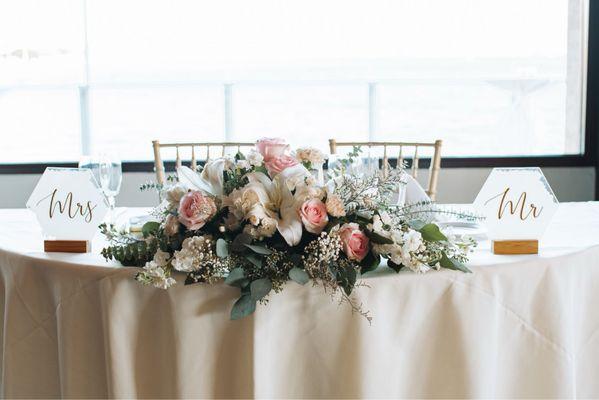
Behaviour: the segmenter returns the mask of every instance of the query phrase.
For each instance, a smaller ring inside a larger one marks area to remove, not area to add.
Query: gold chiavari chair
[[[437,192],[437,186],[438,178],[441,167],[441,154],[442,140],[437,140],[432,143],[402,142],[343,142],[333,139],[329,139],[330,150],[331,154],[337,154],[337,147],[344,147],[363,146],[371,148],[383,148],[383,167],[385,171],[388,165],[388,148],[398,148],[397,159],[398,165],[404,164],[405,156],[404,148],[415,148],[411,159],[411,175],[417,179],[419,164],[419,148],[434,148],[429,169],[428,184],[428,188],[426,191],[431,200],[435,200]]]
[[[165,170],[161,155],[161,149],[166,148],[176,148],[176,158],[175,162],[176,168],[179,168],[182,164],[179,148],[191,148],[190,167],[193,170],[197,170],[196,148],[201,149],[206,148],[206,160],[211,159],[210,155],[211,149],[217,148],[217,152],[220,147],[220,157],[224,156],[227,148],[236,148],[238,152],[243,147],[254,147],[256,142],[205,142],[183,143],[161,143],[157,140],[152,141],[154,156],[154,160],[157,183],[161,184],[165,184]]]

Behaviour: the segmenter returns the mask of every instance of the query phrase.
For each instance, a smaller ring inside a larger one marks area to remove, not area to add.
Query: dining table
[[[184,275],[174,275],[178,282],[169,291],[142,285],[133,279],[139,268],[122,266],[114,261],[106,261],[99,252],[106,244],[99,233],[94,237],[91,252],[79,254],[43,252],[43,235],[33,213],[26,209],[0,209],[1,342],[0,387],[1,397],[54,398],[183,398],[334,398],[599,397],[599,202],[562,203],[540,240],[538,255],[497,255],[492,253],[483,229],[467,265],[471,273],[443,269],[422,274],[402,270],[398,273],[384,266],[361,277],[352,298],[373,316],[370,322],[331,294],[312,284],[287,283],[281,293],[272,293],[265,304],[259,304],[254,314],[239,320],[230,320],[230,312],[239,290],[223,283],[184,285]],[[118,209],[129,216],[143,215],[147,208]]]

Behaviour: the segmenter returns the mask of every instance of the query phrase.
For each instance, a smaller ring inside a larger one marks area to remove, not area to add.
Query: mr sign
[[[489,232],[489,236],[493,241],[493,251],[497,254],[522,254],[538,252],[538,241],[555,213],[559,204],[540,168],[497,168],[493,169],[475,200],[474,205],[478,212],[486,218],[486,225]]]
[[[99,189],[89,169],[62,168],[47,168],[32,193],[27,203],[27,207],[35,213],[44,234],[49,240],[45,241],[45,251],[58,251],[81,252],[89,250],[89,242],[94,236],[108,209],[105,197]]]

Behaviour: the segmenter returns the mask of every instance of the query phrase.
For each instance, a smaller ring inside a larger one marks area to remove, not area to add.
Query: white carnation
[[[172,210],[177,209],[179,205],[181,198],[189,191],[183,185],[177,184],[167,190],[166,195],[166,199],[168,203],[168,208]]]
[[[211,246],[212,241],[208,238],[201,236],[194,236],[184,240],[181,250],[175,251],[173,260],[171,262],[172,265],[176,270],[184,272],[191,272],[198,269],[202,261],[203,260],[211,255],[212,251]]]

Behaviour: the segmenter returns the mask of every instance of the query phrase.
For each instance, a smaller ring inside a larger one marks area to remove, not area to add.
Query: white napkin
[[[430,198],[420,184],[412,176],[408,174],[403,174],[403,180],[406,184],[400,184],[397,191],[393,195],[391,201],[396,204],[400,206],[413,204],[421,202],[430,202]]]
[[[430,202],[431,200],[417,180],[410,175],[407,175],[406,183],[405,188],[405,200],[404,204],[408,205],[426,201],[426,202]]]

